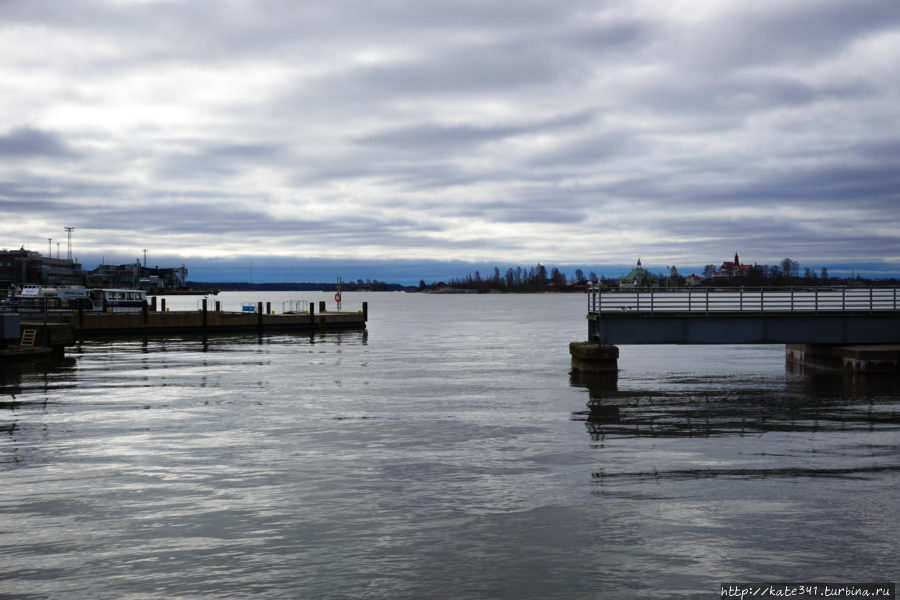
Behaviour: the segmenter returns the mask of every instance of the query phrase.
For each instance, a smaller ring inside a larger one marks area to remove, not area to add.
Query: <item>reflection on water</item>
[[[71,358],[63,359],[46,359],[12,362],[0,365],[0,435],[5,436],[9,444],[0,444],[0,469],[5,464],[17,465],[21,462],[18,442],[24,436],[29,436],[28,431],[32,427],[19,425],[19,411],[46,411],[52,394],[57,390],[70,389],[74,386],[67,379],[75,365],[75,360]],[[46,426],[37,427],[39,432],[46,432]]]
[[[900,380],[890,376],[855,376],[838,373],[820,373],[786,379],[784,389],[754,388],[751,382],[729,381],[727,387],[684,391],[684,384],[709,382],[674,377],[671,391],[657,390],[643,392],[639,390],[619,391],[613,378],[604,380],[573,373],[570,380],[571,386],[587,388],[589,395],[587,410],[574,412],[571,418],[584,421],[591,437],[595,441],[605,436],[656,437],[754,435],[774,431],[798,432],[805,431],[867,431],[879,427],[900,427],[900,414],[896,409],[896,398],[900,393]]]
[[[40,597],[155,598],[686,598],[710,598],[721,581],[812,580],[824,573],[842,580],[888,580],[899,559],[894,530],[883,525],[896,517],[898,437],[896,384],[784,373],[783,349],[644,348],[623,354],[620,378],[569,378],[567,344],[583,335],[583,298],[573,295],[440,297],[416,294],[371,295],[373,319],[368,332],[160,337],[89,341],[72,348],[70,362],[0,371],[0,594]]]
[[[900,382],[892,376],[863,376],[834,372],[820,372],[799,376],[787,375],[781,388],[752,379],[730,378],[726,380],[673,376],[671,387],[619,390],[615,382],[571,374],[570,385],[588,390],[587,410],[572,413],[572,420],[583,421],[595,449],[608,450],[636,440],[656,440],[647,455],[653,469],[634,469],[614,462],[590,476],[606,493],[617,492],[648,481],[700,480],[718,478],[778,478],[795,481],[807,478],[837,478],[866,479],[881,474],[900,473],[897,457],[900,422],[897,399],[900,394]],[[686,446],[674,441],[685,438],[709,440]],[[713,440],[737,436],[742,441],[724,443]]]

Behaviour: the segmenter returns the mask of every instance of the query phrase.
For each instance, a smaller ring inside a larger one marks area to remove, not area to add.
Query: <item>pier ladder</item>
[[[24,329],[21,338],[20,342],[20,346],[34,346],[35,341],[37,332],[36,329]]]

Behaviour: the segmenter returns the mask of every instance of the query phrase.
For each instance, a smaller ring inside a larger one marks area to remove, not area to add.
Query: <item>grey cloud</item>
[[[72,210],[78,207],[77,202],[89,198],[115,198],[125,193],[126,187],[119,184],[69,176],[50,178],[33,175],[23,175],[7,181],[0,181],[0,200],[34,211],[41,207],[47,207],[51,210]]]
[[[673,32],[668,46],[677,62],[683,67],[716,70],[784,64],[805,64],[826,59],[844,50],[847,45],[863,36],[897,27],[900,22],[900,8],[897,3],[872,0],[849,3],[839,0],[773,3],[763,7],[755,3],[737,4],[733,10],[721,12],[722,17],[701,22],[685,31]]]
[[[620,51],[642,46],[650,42],[651,36],[656,28],[652,22],[634,19],[623,19],[598,24],[591,26],[576,26],[563,35],[553,36],[553,42],[564,46],[568,45],[575,49],[588,52],[593,56],[603,57],[608,53],[612,52],[613,56],[618,56]]]
[[[74,152],[70,149],[62,137],[56,134],[27,127],[21,127],[12,130],[5,135],[0,135],[0,156],[13,157],[47,157],[60,158],[73,156]]]
[[[0,210],[41,222],[59,221],[129,244],[129,232],[144,232],[185,252],[216,239],[237,245],[245,235],[288,250],[300,240],[358,255],[373,252],[454,256],[467,251],[506,258],[553,246],[562,226],[576,239],[591,239],[597,222],[618,232],[647,228],[654,236],[634,244],[706,254],[749,247],[835,255],[898,254],[898,237],[865,234],[897,225],[900,134],[890,118],[899,82],[873,48],[864,44],[850,74],[843,54],[853,44],[900,28],[900,4],[890,2],[829,0],[782,3],[734,2],[684,20],[614,2],[404,2],[262,2],[120,3],[74,0],[74,5],[30,0],[2,3],[0,27],[39,27],[50,43],[93,40],[71,55],[32,48],[0,57],[0,67],[11,73],[8,124],[36,124],[0,133]],[[267,199],[303,198],[314,218],[276,218],[263,210]],[[467,237],[491,224],[509,224],[507,238],[446,240],[463,222]],[[735,216],[741,207],[803,215],[793,222]],[[636,254],[639,249],[585,245],[583,253]],[[819,225],[841,233],[829,241],[810,233]],[[60,90],[31,100],[32,84]],[[191,86],[192,72],[211,82],[211,90]],[[93,113],[98,104],[116,114],[108,123]],[[251,84],[232,78],[254,69],[260,77]],[[170,75],[178,91],[151,89]],[[158,114],[141,114],[147,106],[162,106]],[[533,238],[517,237],[525,222]]]
[[[387,146],[419,151],[425,148],[456,148],[525,135],[556,131],[586,125],[591,121],[591,114],[587,112],[528,123],[505,125],[488,125],[462,124],[458,125],[420,124],[392,129],[358,138],[357,143]]]
[[[381,102],[386,98],[412,98],[444,95],[455,96],[537,86],[557,79],[568,66],[561,58],[523,44],[518,47],[504,47],[460,48],[452,53],[420,57],[415,62],[399,63],[376,67],[361,67],[329,74],[310,84],[305,84],[296,91],[298,101],[357,101],[363,106]]]
[[[284,161],[288,153],[286,149],[279,144],[213,144],[194,142],[195,150],[189,154],[183,152],[162,156],[157,165],[156,172],[162,178],[169,180],[173,178],[184,179],[206,179],[211,175],[228,176],[256,166],[278,164]]]
[[[539,223],[572,224],[583,222],[586,217],[585,213],[573,206],[566,199],[556,199],[547,198],[536,201],[524,202],[498,202],[486,203],[468,211],[461,211],[479,215],[494,223]]]

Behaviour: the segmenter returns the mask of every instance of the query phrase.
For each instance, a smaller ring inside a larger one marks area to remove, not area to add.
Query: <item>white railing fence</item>
[[[661,313],[686,313],[738,312],[747,313],[786,312],[885,311],[898,311],[898,287],[839,287],[817,288],[735,288],[731,289],[707,288],[675,290],[607,291],[595,287],[588,289],[588,313],[605,313],[629,311],[652,314]]]

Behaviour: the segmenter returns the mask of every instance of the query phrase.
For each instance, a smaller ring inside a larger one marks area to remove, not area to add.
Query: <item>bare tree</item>
[[[789,278],[794,278],[798,277],[799,273],[799,263],[788,258],[784,258],[780,263],[782,273],[784,277]]]

